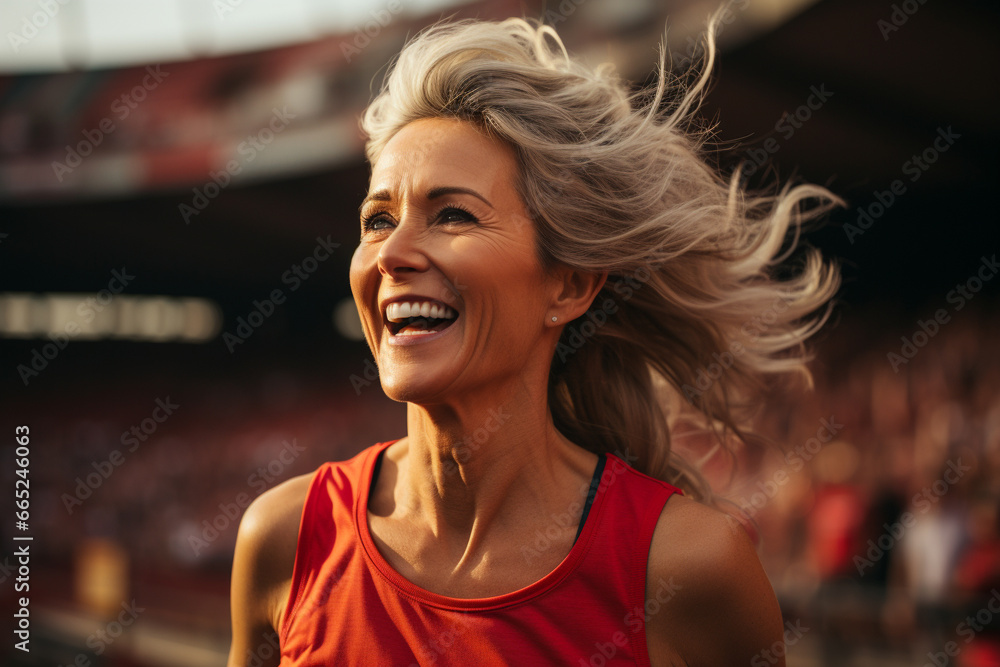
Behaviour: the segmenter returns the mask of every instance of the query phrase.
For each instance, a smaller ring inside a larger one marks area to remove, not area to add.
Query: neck
[[[526,516],[544,516],[565,510],[590,480],[597,457],[566,440],[554,427],[545,398],[526,391],[519,381],[505,391],[493,386],[481,397],[466,395],[461,402],[428,406],[408,405],[408,436],[400,443],[399,500],[440,540],[466,557],[480,545],[483,536],[510,534]]]

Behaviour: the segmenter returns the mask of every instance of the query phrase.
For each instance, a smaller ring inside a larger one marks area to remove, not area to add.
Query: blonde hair
[[[798,271],[780,281],[775,271],[797,249],[800,226],[840,202],[831,192],[814,185],[785,186],[775,194],[751,194],[740,183],[740,171],[725,180],[701,157],[708,132],[695,127],[692,118],[707,84],[714,58],[713,21],[707,33],[704,63],[687,86],[668,73],[662,49],[655,91],[631,93],[606,64],[593,70],[571,59],[553,28],[516,18],[499,22],[466,20],[432,25],[406,44],[362,119],[367,158],[374,165],[390,138],[410,121],[432,117],[462,118],[514,147],[520,167],[518,189],[535,222],[540,260],[547,267],[560,263],[585,271],[608,271],[611,275],[586,316],[564,328],[550,374],[548,397],[555,425],[567,438],[595,452],[630,452],[637,470],[675,484],[699,500],[711,500],[711,490],[696,467],[676,454],[671,447],[671,430],[683,415],[700,417],[715,436],[717,448],[731,455],[738,443],[760,442],[747,426],[753,406],[760,403],[766,375],[800,373],[811,386],[804,341],[826,322],[840,273],[813,249],[797,254]]]

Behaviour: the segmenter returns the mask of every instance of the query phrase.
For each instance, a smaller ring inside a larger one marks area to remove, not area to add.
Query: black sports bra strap
[[[581,533],[593,502],[595,498],[601,481],[606,460],[606,455],[602,452],[599,457],[587,496],[581,519],[574,542],[578,539]]]
[[[371,493],[373,492],[380,470],[382,464],[383,456],[387,448],[383,448],[377,455],[372,473],[371,482],[369,489],[369,502],[371,499]]]
[[[574,542],[579,538],[599,487],[606,461],[606,454],[600,453],[599,457],[591,483],[588,492],[583,511]],[[387,449],[382,449],[377,455],[372,475],[369,493],[373,490],[381,468],[383,456]]]

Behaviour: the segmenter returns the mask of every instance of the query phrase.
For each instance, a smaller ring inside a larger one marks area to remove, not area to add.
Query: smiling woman
[[[363,120],[373,175],[360,212],[360,241],[350,268],[351,285],[385,393],[408,408],[407,434],[265,492],[248,510],[241,524],[233,570],[233,642],[229,664],[691,665],[749,664],[767,653],[768,664],[783,664],[781,616],[773,593],[742,525],[715,509],[701,475],[671,449],[671,431],[679,412],[701,416],[726,450],[755,438],[744,427],[744,408],[760,402],[763,375],[806,371],[803,341],[824,323],[839,276],[812,251],[789,277],[779,281],[775,271],[797,244],[788,234],[836,201],[826,190],[811,186],[787,187],[772,197],[743,192],[738,173],[726,182],[705,163],[689,118],[706,83],[715,47],[709,37],[705,69],[690,87],[670,86],[662,64],[657,89],[649,96],[631,95],[606,67],[591,71],[568,57],[553,29],[510,19],[501,23],[467,21],[433,26],[407,44]],[[726,369],[705,385],[705,368],[721,358]],[[276,632],[281,654],[270,655]]]
[[[362,207],[361,241],[352,264],[351,277],[364,328],[380,368],[383,388],[390,398],[420,404],[441,401],[456,393],[488,407],[529,396],[506,388],[507,382],[521,382],[530,371],[532,381],[545,382],[552,355],[543,338],[554,338],[555,318],[567,307],[552,303],[564,288],[556,272],[549,276],[539,261],[531,221],[516,190],[517,161],[513,150],[466,122],[448,117],[416,120],[395,134],[372,171],[372,196]],[[600,287],[597,275],[591,275],[580,290],[573,317],[583,313]],[[527,322],[548,322],[548,327],[523,326]],[[446,316],[428,320],[431,308]],[[450,286],[460,282],[462,289],[451,291]]]

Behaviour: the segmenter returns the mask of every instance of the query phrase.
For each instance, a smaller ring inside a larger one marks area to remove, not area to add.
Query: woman
[[[714,51],[710,38],[704,73],[664,111],[668,83],[663,64],[655,96],[639,100],[604,67],[594,72],[569,59],[554,30],[513,19],[498,23],[468,21],[432,26],[407,45],[363,119],[373,176],[361,210],[361,238],[351,266],[351,286],[386,395],[408,404],[406,437],[367,449],[349,462],[329,464],[265,493],[249,508],[240,528],[233,573],[233,666],[265,664],[280,664],[673,665],[783,664],[782,618],[769,582],[741,524],[709,506],[710,494],[699,474],[671,451],[670,431],[684,414],[703,416],[723,447],[752,438],[741,422],[766,373],[805,371],[802,342],[825,321],[807,317],[829,301],[838,284],[836,272],[809,252],[793,277],[779,282],[772,276],[787,232],[834,201],[824,189],[802,185],[770,197],[750,197],[739,186],[739,173],[725,182],[705,164],[687,119],[705,85]]]

